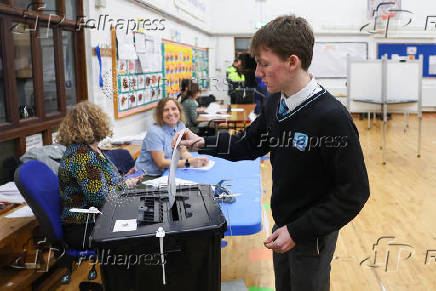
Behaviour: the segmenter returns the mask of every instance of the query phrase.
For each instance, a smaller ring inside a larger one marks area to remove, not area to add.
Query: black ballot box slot
[[[213,198],[212,188],[208,185],[178,186],[173,207],[169,208],[168,192],[166,188],[157,189],[141,189],[127,190],[122,192],[112,193],[101,210],[103,214],[98,217],[92,235],[92,242],[98,253],[97,263],[101,266],[102,281],[106,290],[220,290],[221,278],[221,240],[227,228],[226,221],[218,204]],[[137,230],[113,232],[114,226],[117,220],[131,220],[136,219]],[[166,231],[163,240],[163,261],[165,268],[166,285],[163,285],[162,272],[162,259],[159,242],[156,232],[160,226]]]

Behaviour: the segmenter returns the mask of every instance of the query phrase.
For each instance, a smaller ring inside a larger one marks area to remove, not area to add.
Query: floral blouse
[[[86,223],[87,214],[73,213],[69,211],[72,208],[88,208],[92,206],[101,209],[109,192],[116,190],[128,189],[122,177],[118,172],[113,163],[107,158],[92,150],[90,146],[86,144],[72,144],[67,147],[61,162],[58,174],[59,178],[62,207],[61,219],[65,223]]]

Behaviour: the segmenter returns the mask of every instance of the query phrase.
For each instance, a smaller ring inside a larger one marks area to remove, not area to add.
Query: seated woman
[[[85,101],[77,104],[69,111],[61,124],[56,138],[59,143],[66,146],[66,150],[60,164],[58,175],[60,187],[62,206],[61,218],[63,223],[64,235],[64,240],[71,248],[80,249],[89,247],[87,239],[93,228],[93,221],[86,227],[87,214],[69,212],[71,208],[88,208],[92,207],[101,208],[112,190],[121,190],[135,186],[141,178],[135,178],[124,181],[123,177],[118,172],[115,166],[101,151],[98,147],[99,141],[112,134],[109,124],[109,118],[101,108],[94,104]],[[85,243],[83,240],[85,228],[87,232]]]
[[[92,217],[88,220],[88,214],[70,212],[70,208],[83,208],[87,209],[91,207],[101,208],[111,191],[124,189],[135,186],[141,178],[135,178],[124,181],[123,177],[118,172],[115,166],[101,151],[97,144],[107,136],[112,134],[109,124],[109,118],[100,107],[86,101],[77,104],[69,111],[61,124],[56,138],[59,143],[66,146],[66,150],[61,160],[58,173],[62,206],[61,219],[63,224],[64,240],[68,247],[79,250],[90,249],[89,236],[93,229],[94,223]],[[60,279],[63,284],[69,283],[71,279],[72,265],[72,257],[66,256],[64,262],[68,272]],[[96,279],[95,263],[88,274],[88,280]]]
[[[185,97],[188,89],[191,85],[192,84],[192,80],[188,79],[182,79],[180,83],[180,93],[176,96],[177,101],[181,102]]]
[[[151,179],[162,175],[164,169],[170,167],[172,154],[172,140],[175,133],[185,128],[183,121],[183,111],[180,104],[177,100],[169,98],[164,98],[159,101],[154,113],[156,124],[152,125],[148,131],[144,139],[140,155],[137,159],[135,165],[136,170],[143,170],[146,175],[143,179]],[[194,157],[183,147],[181,154],[181,158],[177,166],[180,167],[202,167],[208,164],[208,157]]]
[[[202,109],[199,108],[197,100],[200,92],[200,89],[197,83],[192,83],[189,87],[185,95],[182,99],[181,103],[186,117],[186,126],[193,132],[197,134],[199,130],[198,114],[202,112]]]

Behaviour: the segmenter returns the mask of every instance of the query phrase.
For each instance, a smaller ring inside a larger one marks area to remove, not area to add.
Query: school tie
[[[288,113],[289,109],[287,105],[286,106],[286,102],[285,99],[281,99],[280,105],[277,115],[279,119],[281,119]]]

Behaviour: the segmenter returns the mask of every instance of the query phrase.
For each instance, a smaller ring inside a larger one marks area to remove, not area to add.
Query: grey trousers
[[[273,253],[273,260],[275,276],[275,283],[276,291],[326,291],[330,290],[330,272],[331,268],[330,264],[336,247],[336,243],[339,231],[335,231],[325,236],[305,242],[298,242],[294,248],[283,254]],[[278,228],[275,224],[272,231],[274,232]]]

